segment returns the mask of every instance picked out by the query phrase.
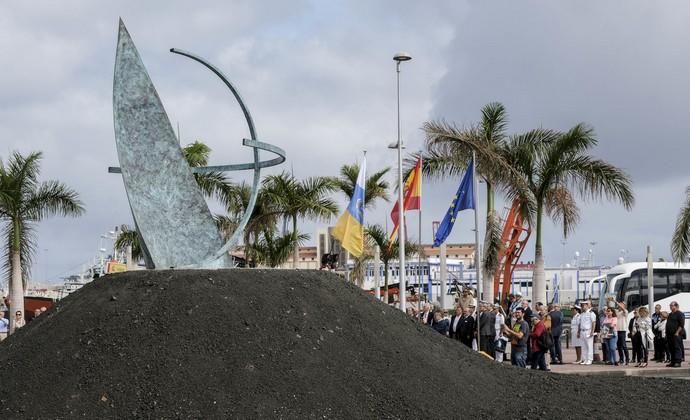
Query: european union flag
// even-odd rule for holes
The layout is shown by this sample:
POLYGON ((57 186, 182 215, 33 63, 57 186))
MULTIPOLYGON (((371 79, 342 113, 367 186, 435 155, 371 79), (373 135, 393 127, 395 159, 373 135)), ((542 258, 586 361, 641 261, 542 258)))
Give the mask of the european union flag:
POLYGON ((473 161, 470 161, 468 168, 444 218, 437 231, 434 241, 434 246, 438 247, 444 242, 452 230, 458 211, 475 208, 473 188, 474 190, 473 167, 474 169, 473 161))

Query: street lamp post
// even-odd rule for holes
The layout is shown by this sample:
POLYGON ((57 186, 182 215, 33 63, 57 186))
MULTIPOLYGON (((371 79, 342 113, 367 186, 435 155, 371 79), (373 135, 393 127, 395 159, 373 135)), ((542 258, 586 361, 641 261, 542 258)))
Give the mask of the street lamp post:
POLYGON ((412 57, 406 53, 398 53, 393 58, 396 63, 397 85, 397 142, 395 146, 397 150, 398 166, 398 229, 399 251, 399 292, 400 310, 406 313, 406 293, 405 270, 405 231, 404 208, 403 200, 404 194, 402 159, 402 151, 403 147, 401 137, 400 112, 400 66, 401 62, 412 60, 412 57))

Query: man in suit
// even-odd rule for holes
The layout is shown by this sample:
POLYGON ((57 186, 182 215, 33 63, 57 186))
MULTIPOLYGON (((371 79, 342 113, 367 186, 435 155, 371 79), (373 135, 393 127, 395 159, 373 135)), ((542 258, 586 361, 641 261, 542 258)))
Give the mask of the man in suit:
POLYGON ((458 339, 469 348, 472 348, 472 341, 474 337, 475 329, 475 321, 470 308, 464 308, 463 313, 458 322, 458 339))
POLYGON ((492 356, 493 358, 494 350, 494 342, 496 335, 495 325, 496 317, 489 304, 483 301, 480 305, 479 322, 480 350, 492 356))
POLYGON ((558 304, 551 304, 549 310, 549 315, 551 319, 551 332, 553 339, 553 345, 550 350, 551 358, 551 364, 562 364, 562 353, 560 340, 563 329, 563 317, 558 304))
POLYGON ((460 323, 463 313, 463 309, 459 304, 455 308, 455 312, 453 316, 452 316, 450 320, 449 333, 449 338, 460 340, 459 327, 460 323))

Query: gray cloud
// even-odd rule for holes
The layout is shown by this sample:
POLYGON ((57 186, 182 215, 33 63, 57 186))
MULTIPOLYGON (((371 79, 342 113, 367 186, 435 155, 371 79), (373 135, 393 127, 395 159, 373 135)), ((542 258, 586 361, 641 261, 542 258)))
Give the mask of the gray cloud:
MULTIPOLYGON (((669 243, 676 215, 689 180, 685 170, 685 122, 689 118, 685 95, 688 89, 688 29, 686 24, 690 9, 684 2, 651 3, 635 1, 579 2, 571 3, 538 1, 524 2, 499 1, 495 2, 473 2, 457 24, 455 36, 446 49, 448 71, 435 90, 433 116, 466 125, 478 120, 480 106, 491 101, 503 102, 511 115, 511 131, 518 132, 537 127, 566 129, 583 120, 595 127, 600 142, 594 154, 626 170, 633 177, 637 203, 632 212, 627 213, 619 205, 582 203, 582 224, 565 246, 568 257, 578 250, 587 254, 590 242, 595 241, 595 261, 613 264, 621 249, 630 249, 630 256, 641 260, 646 244, 651 244, 658 256, 669 257, 669 243)), ((547 264, 560 265, 562 252, 559 229, 547 222, 544 237, 547 264)))
MULTIPOLYGON (((250 161, 250 150, 241 150, 240 141, 248 133, 239 108, 217 80, 200 66, 168 52, 169 47, 186 49, 207 57, 234 81, 252 110, 261 139, 287 149, 289 162, 268 172, 292 169, 298 177, 334 174, 341 165, 360 159, 362 150, 367 149, 371 169, 395 163, 394 154, 385 147, 395 136, 395 87, 393 54, 403 48, 415 53, 415 60, 403 73, 404 133, 419 148, 421 136, 417 128, 426 119, 432 103, 432 86, 442 76, 442 46, 452 38, 452 23, 442 15, 452 8, 430 9, 412 2, 249 2, 207 2, 197 6, 184 1, 104 4, 74 0, 53 4, 3 4, 0 8, 0 46, 3 52, 3 76, 0 80, 0 156, 8 156, 11 151, 43 150, 43 179, 59 179, 79 191, 88 213, 79 219, 52 219, 42 223, 38 231, 39 248, 34 273, 38 280, 68 274, 96 255, 98 247, 110 245, 100 235, 131 219, 120 178, 106 173, 106 167, 117 164, 112 128, 111 88, 118 15, 123 17, 136 43, 174 125, 179 123, 184 144, 200 138, 213 148, 212 164, 250 161)), ((307 223, 303 229, 310 232, 315 225, 307 223)), ((234 179, 243 179, 243 174, 233 174, 234 179)))
MULTIPOLYGON (((213 164, 250 161, 250 153, 238 144, 248 133, 239 108, 217 80, 197 64, 167 52, 170 47, 186 49, 207 57, 236 83, 254 115, 261 139, 287 149, 288 163, 268 173, 291 169, 299 177, 334 174, 342 164, 357 161, 366 148, 370 170, 396 165, 395 153, 386 147, 396 136, 394 52, 407 50, 415 59, 403 65, 401 76, 402 132, 410 151, 421 149, 423 137, 419 127, 431 117, 466 123, 478 120, 480 106, 495 99, 505 103, 511 115, 511 129, 516 132, 537 126, 567 128, 582 120, 594 124, 601 142, 596 154, 628 170, 635 180, 638 204, 632 213, 604 205, 583 205, 583 223, 566 247, 569 254, 598 239, 596 254, 611 262, 620 248, 640 249, 647 242, 664 251, 686 183, 682 124, 687 118, 682 95, 687 89, 687 7, 682 3, 581 2, 570 4, 547 2, 464 2, 430 5, 412 1, 352 2, 211 1, 198 5, 183 1, 98 3, 81 0, 0 4, 0 42, 2 73, 0 80, 0 157, 12 151, 44 151, 44 179, 60 179, 80 192, 89 212, 80 219, 52 219, 40 225, 37 278, 67 274, 96 254, 101 234, 131 219, 121 179, 106 173, 106 167, 117 163, 112 126, 111 90, 118 15, 124 18, 174 125, 180 124, 184 144, 200 138, 213 148, 213 164)), ((431 239, 431 221, 440 218, 460 179, 424 186, 423 240, 431 239)), ((557 228, 546 223, 547 263, 559 265, 561 252, 557 228)), ((473 241, 471 212, 464 212, 449 241, 473 241)), ((384 225, 391 205, 382 203, 366 218, 384 225)), ((416 236, 416 215, 412 215, 409 226, 416 236)), ((304 223, 303 231, 312 232, 315 223, 304 223)))

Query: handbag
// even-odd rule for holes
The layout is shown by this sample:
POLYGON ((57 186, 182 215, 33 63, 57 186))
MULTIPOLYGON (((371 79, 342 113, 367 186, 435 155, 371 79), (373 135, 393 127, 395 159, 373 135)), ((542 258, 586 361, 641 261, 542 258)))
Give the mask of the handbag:
POLYGON ((505 352, 506 348, 506 341, 500 338, 494 341, 494 350, 498 352, 505 352))

